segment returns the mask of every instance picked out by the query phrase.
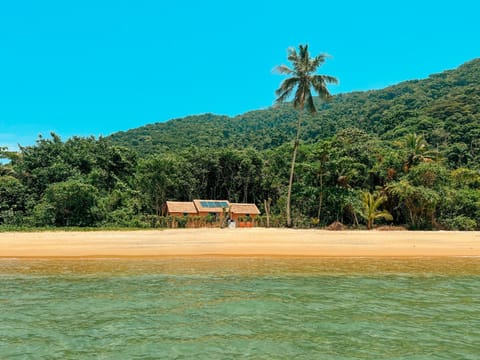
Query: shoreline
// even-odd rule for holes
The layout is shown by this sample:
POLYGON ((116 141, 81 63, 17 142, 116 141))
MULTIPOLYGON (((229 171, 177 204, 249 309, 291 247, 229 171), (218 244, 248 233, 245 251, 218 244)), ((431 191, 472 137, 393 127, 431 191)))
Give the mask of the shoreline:
POLYGON ((231 257, 395 257, 480 257, 480 232, 440 231, 367 231, 360 230, 340 231, 261 228, 213 229, 201 228, 196 229, 141 230, 77 232, 73 231, 11 232, 0 233, 0 258, 119 258, 192 257, 212 257, 216 256, 231 257))

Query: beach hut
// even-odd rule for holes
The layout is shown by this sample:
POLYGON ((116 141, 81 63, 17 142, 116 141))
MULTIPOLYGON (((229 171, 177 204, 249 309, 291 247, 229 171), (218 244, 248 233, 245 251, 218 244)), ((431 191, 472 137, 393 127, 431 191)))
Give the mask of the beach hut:
POLYGON ((225 200, 200 200, 196 199, 198 200, 193 200, 193 203, 196 209, 199 216, 208 216, 217 219, 225 215, 228 215, 230 205, 229 201, 225 200))
POLYGON ((198 212, 194 204, 195 203, 190 202, 168 201, 167 200, 166 205, 167 214, 171 216, 181 217, 184 216, 197 216, 198 212))
POLYGON ((253 227, 255 217, 261 213, 255 204, 247 203, 231 203, 230 210, 231 219, 236 222, 239 227, 253 227))
POLYGON ((228 219, 233 221, 240 227, 253 227, 255 217, 261 213, 255 204, 244 203, 231 203, 227 200, 205 200, 197 199, 190 202, 166 201, 166 211, 167 215, 175 217, 189 217, 206 218, 204 221, 208 224, 217 224, 222 223, 228 219))

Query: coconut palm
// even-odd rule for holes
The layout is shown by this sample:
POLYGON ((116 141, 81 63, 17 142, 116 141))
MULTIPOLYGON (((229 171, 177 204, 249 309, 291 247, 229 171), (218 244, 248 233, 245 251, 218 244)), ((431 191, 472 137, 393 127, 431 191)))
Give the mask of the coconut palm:
POLYGON ((322 100, 328 100, 331 96, 327 88, 327 84, 331 83, 335 84, 339 81, 333 76, 314 74, 317 70, 325 61, 328 55, 324 54, 311 58, 308 49, 308 44, 304 45, 299 45, 298 54, 295 48, 288 48, 288 59, 292 63, 292 68, 285 65, 279 65, 275 69, 278 73, 290 76, 283 81, 275 93, 277 97, 276 103, 285 103, 294 92, 293 103, 293 107, 298 111, 297 122, 297 128, 294 146, 290 173, 286 207, 287 223, 288 228, 292 226, 291 211, 291 195, 296 157, 299 145, 302 114, 305 110, 312 114, 316 112, 316 109, 312 95, 311 88, 315 91, 322 100))
POLYGON ((389 221, 393 220, 392 215, 388 211, 384 210, 379 210, 380 205, 387 200, 385 196, 374 195, 369 192, 364 192, 362 195, 362 203, 363 207, 360 214, 367 222, 367 228, 371 229, 376 219, 380 219, 382 218, 389 221))
POLYGON ((407 156, 406 160, 404 164, 404 171, 408 172, 411 167, 420 162, 432 161, 434 153, 428 150, 428 144, 423 135, 418 135, 415 133, 410 133, 405 136, 401 145, 407 152, 407 156))

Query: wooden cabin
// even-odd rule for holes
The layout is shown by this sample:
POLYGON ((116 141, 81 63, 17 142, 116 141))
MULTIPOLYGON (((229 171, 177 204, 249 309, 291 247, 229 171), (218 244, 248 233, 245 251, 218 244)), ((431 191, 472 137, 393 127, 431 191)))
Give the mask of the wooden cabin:
POLYGON ((253 227, 255 217, 261 213, 255 204, 243 203, 231 203, 230 212, 231 220, 235 221, 239 227, 253 227))
POLYGON ((227 200, 193 200, 193 203, 197 211, 198 216, 210 216, 216 218, 214 219, 219 219, 223 216, 228 216, 230 204, 227 200))
POLYGON ((166 211, 167 215, 179 217, 192 216, 209 217, 213 223, 230 217, 230 220, 235 221, 236 225, 240 227, 252 227, 254 223, 254 218, 261 213, 255 204, 241 203, 231 203, 227 200, 203 200, 197 199, 192 202, 188 202, 166 201, 166 211))
POLYGON ((189 202, 188 202, 166 201, 166 211, 168 215, 173 216, 181 217, 184 216, 197 216, 198 212, 194 204, 195 203, 189 202))

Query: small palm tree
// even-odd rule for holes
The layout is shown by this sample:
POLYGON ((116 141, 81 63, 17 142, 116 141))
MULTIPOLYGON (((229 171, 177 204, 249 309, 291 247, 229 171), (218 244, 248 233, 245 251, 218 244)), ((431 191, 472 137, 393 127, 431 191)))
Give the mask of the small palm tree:
POLYGON ((284 80, 276 91, 276 103, 283 103, 289 99, 291 94, 295 91, 293 102, 293 107, 298 111, 297 122, 297 129, 293 152, 289 181, 286 206, 287 224, 288 228, 292 226, 291 211, 291 195, 296 157, 298 149, 300 137, 301 119, 301 114, 305 109, 312 114, 316 112, 316 109, 311 90, 312 87, 322 100, 328 100, 331 96, 327 88, 327 84, 331 83, 335 84, 338 82, 336 78, 331 76, 314 74, 317 70, 325 61, 328 55, 323 54, 310 58, 307 44, 299 46, 298 54, 295 48, 289 48, 287 58, 292 64, 292 68, 285 65, 279 65, 274 69, 281 74, 289 75, 290 77, 284 80))
POLYGON ((411 167, 419 162, 432 161, 434 153, 428 150, 428 144, 423 135, 418 135, 415 133, 410 133, 405 136, 401 145, 407 152, 407 158, 404 164, 404 171, 408 172, 411 167))
POLYGON ((386 197, 368 192, 363 192, 362 197, 362 203, 363 207, 360 214, 367 222, 367 228, 370 229, 373 227, 375 220, 382 218, 389 221, 393 220, 392 215, 388 211, 384 210, 379 210, 379 207, 386 201, 386 197))

